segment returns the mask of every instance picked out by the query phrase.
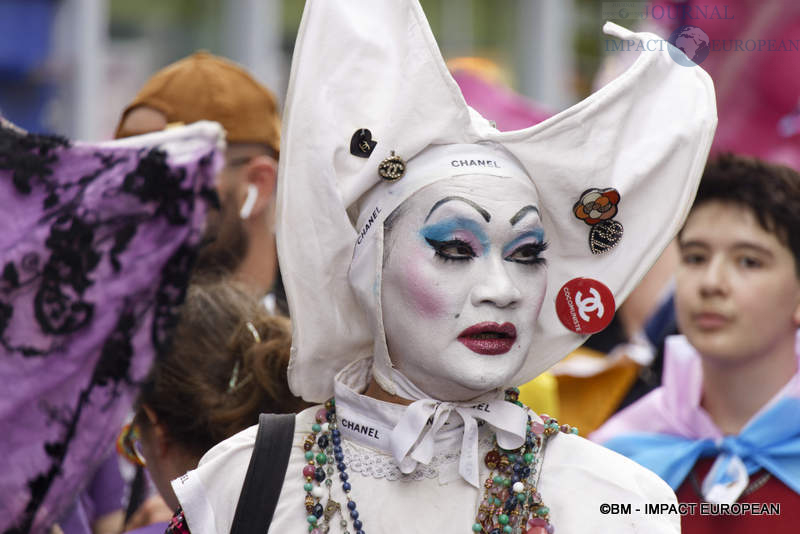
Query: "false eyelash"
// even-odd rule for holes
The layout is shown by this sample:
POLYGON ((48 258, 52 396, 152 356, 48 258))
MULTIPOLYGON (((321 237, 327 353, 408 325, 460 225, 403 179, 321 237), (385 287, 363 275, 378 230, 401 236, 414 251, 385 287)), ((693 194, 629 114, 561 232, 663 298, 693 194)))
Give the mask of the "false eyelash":
POLYGON ((425 238, 426 242, 435 250, 435 255, 442 260, 447 262, 450 261, 470 261, 476 256, 471 246, 466 242, 461 240, 457 240, 440 241, 429 238, 425 238), (456 257, 449 255, 444 252, 445 249, 453 246, 463 246, 469 249, 471 255, 463 257, 462 256, 456 257))
POLYGON ((541 242, 539 243, 529 243, 517 248, 514 252, 523 247, 532 247, 534 250, 536 255, 534 259, 528 261, 524 260, 518 260, 507 258, 505 260, 526 265, 546 265, 546 259, 540 255, 549 247, 549 242, 541 242))

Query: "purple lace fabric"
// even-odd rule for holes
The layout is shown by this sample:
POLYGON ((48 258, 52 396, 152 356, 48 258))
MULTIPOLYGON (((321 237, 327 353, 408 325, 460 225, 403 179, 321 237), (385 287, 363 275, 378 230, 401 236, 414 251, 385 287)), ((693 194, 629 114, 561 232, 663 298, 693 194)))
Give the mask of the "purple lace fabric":
POLYGON ((169 136, 155 148, 73 144, 63 138, 25 134, 0 123, 0 347, 0 434, 0 454, 4 467, 0 482, 0 533, 44 532, 66 512, 107 454, 131 405, 136 388, 167 341, 185 292, 189 273, 202 232, 207 205, 216 200, 212 180, 221 163, 215 142, 195 142, 189 154, 185 144, 178 150, 169 136), (180 152, 180 164, 173 163, 173 152, 180 152))

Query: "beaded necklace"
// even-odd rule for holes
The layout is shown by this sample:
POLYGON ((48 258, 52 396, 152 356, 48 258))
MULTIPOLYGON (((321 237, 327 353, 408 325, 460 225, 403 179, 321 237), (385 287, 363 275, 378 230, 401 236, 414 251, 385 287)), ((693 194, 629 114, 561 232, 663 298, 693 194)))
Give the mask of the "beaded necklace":
MULTIPOLYGON (((495 437, 493 447, 483 459, 490 472, 484 484, 485 493, 471 530, 475 534, 554 534, 554 527, 550 522, 549 511, 537 489, 541 472, 543 453, 549 438, 560 432, 578 434, 577 428, 559 424, 555 419, 541 414, 543 424, 528 417, 525 443, 517 450, 505 450, 499 447, 495 437)), ((350 523, 354 534, 365 534, 355 500, 351 496, 351 487, 341 445, 341 434, 337 427, 335 401, 332 397, 317 411, 313 425, 303 444, 307 463, 301 472, 304 479, 306 518, 310 534, 327 534, 333 521, 338 520, 344 534, 351 534, 347 528, 350 523), (331 492, 334 472, 336 466, 346 501, 343 505, 332 498, 331 492)), ((518 388, 506 389, 505 400, 521 406, 518 388)))

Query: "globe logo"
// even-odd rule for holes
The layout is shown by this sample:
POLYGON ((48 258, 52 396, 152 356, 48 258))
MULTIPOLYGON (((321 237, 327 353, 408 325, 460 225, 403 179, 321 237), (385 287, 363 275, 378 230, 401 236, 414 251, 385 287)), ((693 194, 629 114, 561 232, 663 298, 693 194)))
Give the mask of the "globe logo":
POLYGON ((670 55, 674 61, 680 65, 689 67, 698 65, 706 59, 710 51, 710 41, 708 36, 704 31, 697 27, 689 25, 684 25, 675 30, 670 36, 668 41, 672 46, 668 47, 670 55))

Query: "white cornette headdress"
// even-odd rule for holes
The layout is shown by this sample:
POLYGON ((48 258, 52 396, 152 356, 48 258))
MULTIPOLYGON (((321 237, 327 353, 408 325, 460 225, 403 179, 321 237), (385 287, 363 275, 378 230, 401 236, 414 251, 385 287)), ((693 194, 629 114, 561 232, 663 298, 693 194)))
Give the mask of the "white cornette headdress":
MULTIPOLYGON (((472 144, 488 141, 497 153, 510 152, 530 177, 538 193, 542 222, 549 245, 547 292, 527 361, 512 382, 520 384, 532 379, 580 344, 587 337, 564 327, 556 311, 556 297, 565 282, 581 277, 595 278, 610 289, 618 304, 633 289, 680 227, 693 200, 717 123, 712 79, 700 67, 683 67, 672 60, 665 45, 648 47, 628 71, 585 100, 539 124, 521 131, 501 132, 468 107, 444 63, 420 5, 414 0, 307 0, 296 44, 284 116, 277 215, 278 252, 293 322, 293 345, 288 378, 293 391, 310 401, 322 401, 333 395, 333 375, 352 361, 375 355, 373 372, 383 388, 394 393, 380 307, 383 222, 395 207, 422 187, 443 176, 415 172, 416 156, 431 145, 472 144), (405 160, 409 175, 391 184, 380 177, 377 167, 393 153, 405 160), (360 129, 369 129, 371 141, 360 129)), ((603 30, 619 38, 637 41, 659 40, 653 33, 635 33, 607 22, 603 30)))

